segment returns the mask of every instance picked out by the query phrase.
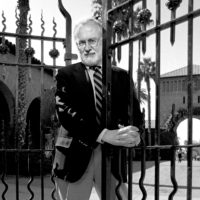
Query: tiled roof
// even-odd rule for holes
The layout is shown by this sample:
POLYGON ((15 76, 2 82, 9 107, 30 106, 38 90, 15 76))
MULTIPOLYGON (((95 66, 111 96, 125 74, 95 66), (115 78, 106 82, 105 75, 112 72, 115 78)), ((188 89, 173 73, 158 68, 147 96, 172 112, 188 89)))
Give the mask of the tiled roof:
MULTIPOLYGON (((184 67, 170 72, 169 72, 161 75, 161 78, 170 77, 185 76, 187 76, 187 66, 184 67)), ((193 65, 193 75, 197 75, 200 74, 200 65, 193 65)))

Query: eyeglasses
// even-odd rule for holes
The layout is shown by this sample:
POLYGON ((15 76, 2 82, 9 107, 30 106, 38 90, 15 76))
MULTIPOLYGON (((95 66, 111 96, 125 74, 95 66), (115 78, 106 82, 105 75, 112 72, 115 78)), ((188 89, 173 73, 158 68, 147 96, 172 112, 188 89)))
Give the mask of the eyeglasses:
POLYGON ((88 43, 89 46, 93 48, 95 48, 98 44, 100 39, 89 39, 87 40, 81 40, 78 42, 77 43, 78 48, 80 49, 84 49, 86 47, 86 43, 88 43))

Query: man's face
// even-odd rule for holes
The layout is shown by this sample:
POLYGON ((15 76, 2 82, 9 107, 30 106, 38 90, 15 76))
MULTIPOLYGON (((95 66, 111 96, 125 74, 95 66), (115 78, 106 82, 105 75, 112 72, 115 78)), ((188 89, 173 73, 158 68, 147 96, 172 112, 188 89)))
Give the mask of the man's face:
POLYGON ((97 65, 101 66, 102 64, 102 33, 97 25, 93 23, 88 24, 84 25, 80 28, 78 35, 77 36, 78 40, 76 41, 77 43, 78 51, 79 49, 81 59, 84 64, 88 66, 92 66, 97 65))

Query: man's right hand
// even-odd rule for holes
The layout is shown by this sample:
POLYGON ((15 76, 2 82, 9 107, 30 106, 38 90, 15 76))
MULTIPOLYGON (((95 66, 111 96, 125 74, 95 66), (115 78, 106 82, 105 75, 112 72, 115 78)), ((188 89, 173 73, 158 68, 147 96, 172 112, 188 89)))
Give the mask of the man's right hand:
POLYGON ((101 140, 110 144, 117 146, 132 147, 137 146, 140 142, 140 138, 139 129, 137 127, 133 126, 128 126, 113 130, 109 130, 107 129, 101 140))

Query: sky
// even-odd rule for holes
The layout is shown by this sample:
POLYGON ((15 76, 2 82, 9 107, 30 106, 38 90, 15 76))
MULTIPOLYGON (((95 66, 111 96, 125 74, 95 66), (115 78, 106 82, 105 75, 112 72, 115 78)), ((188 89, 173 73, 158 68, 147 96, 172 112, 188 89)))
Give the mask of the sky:
MULTIPOLYGON (((187 66, 187 23, 185 23, 180 25, 176 26, 176 37, 175 44, 171 46, 169 30, 163 31, 161 34, 161 74, 187 66)), ((41 35, 41 13, 45 22, 45 36, 53 36, 53 20, 54 18, 57 25, 57 33, 56 37, 65 37, 65 20, 58 8, 58 0, 29 0, 30 6, 29 16, 31 16, 33 30, 32 34, 37 35, 41 35)), ((72 30, 77 22, 92 15, 91 0, 62 0, 64 6, 71 16, 72 20, 72 30)), ((0 30, 3 30, 2 21, 2 13, 3 11, 6 18, 6 32, 15 32, 16 26, 15 10, 17 5, 17 0, 0 0, 0 30)), ((199 65, 200 65, 200 21, 200 17, 194 20, 194 51, 193 63, 199 65)), ((147 49, 146 53, 141 55, 143 57, 151 57, 152 61, 155 61, 155 36, 151 36, 147 38, 147 49)), ((172 15, 165 5, 166 1, 161 0, 161 23, 167 22, 172 15)), ((128 57, 127 46, 122 47, 123 58, 119 64, 120 67, 128 69, 128 57)), ((177 17, 187 13, 188 9, 188 0, 183 0, 180 7, 178 8, 176 13, 177 17)), ((152 104, 152 119, 155 119, 155 86, 153 82, 151 82, 152 104)), ((64 52, 62 44, 58 44, 57 47, 61 53, 57 61, 57 65, 64 65, 64 52)), ((152 18, 155 22, 155 4, 156 0, 147 0, 147 7, 152 11, 152 18)), ((52 64, 52 59, 49 58, 48 52, 52 47, 52 43, 47 43, 45 47, 48 51, 45 52, 45 64, 52 64)), ((138 45, 137 41, 134 45, 134 61, 133 59, 134 66, 137 66, 138 58, 138 45)), ((194 9, 200 8, 200 0, 194 0, 194 9)), ((72 53, 78 54, 76 47, 72 41, 72 53)), ((40 50, 37 47, 35 57, 40 59, 40 50)), ((38 41, 32 41, 32 45, 38 46, 38 41)), ((10 37, 9 40, 13 41, 10 37)), ((146 105, 144 105, 145 109, 146 105)))

